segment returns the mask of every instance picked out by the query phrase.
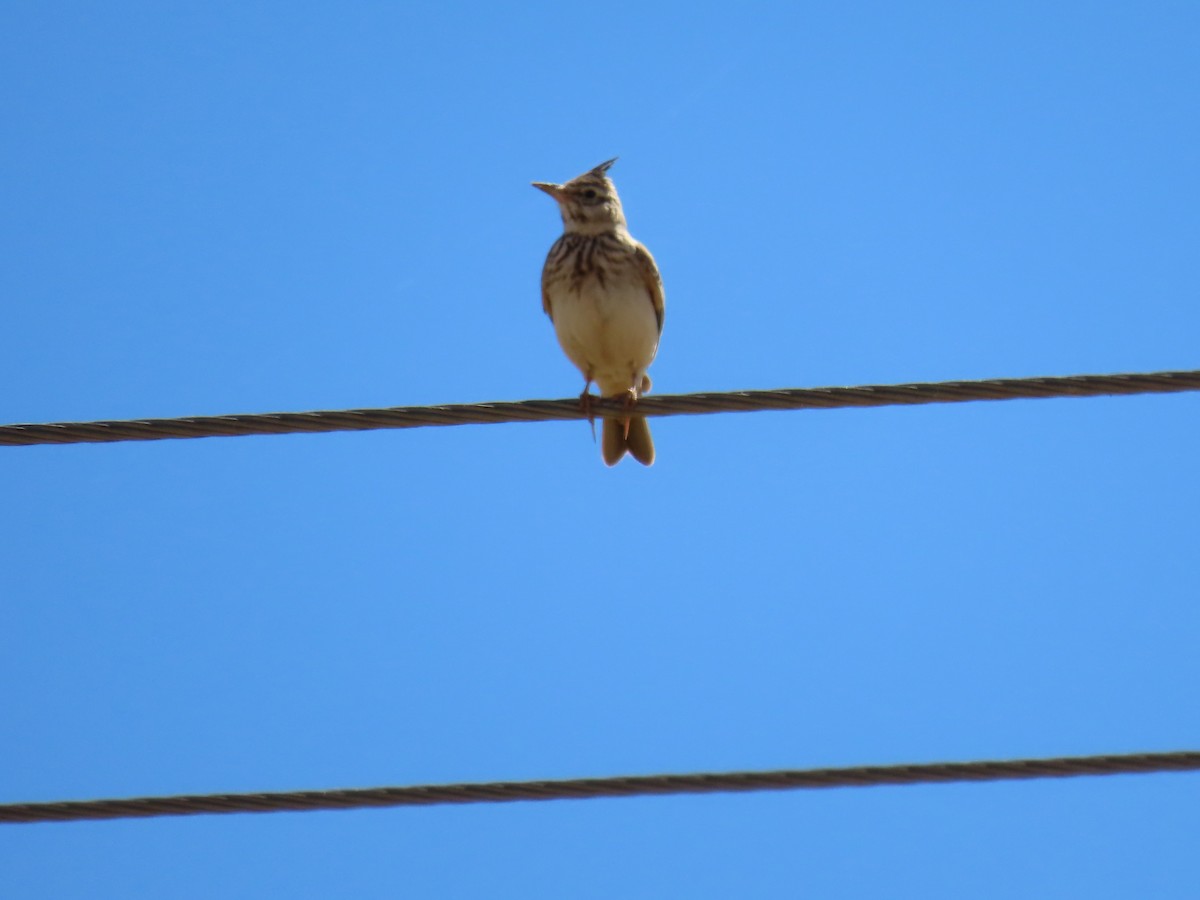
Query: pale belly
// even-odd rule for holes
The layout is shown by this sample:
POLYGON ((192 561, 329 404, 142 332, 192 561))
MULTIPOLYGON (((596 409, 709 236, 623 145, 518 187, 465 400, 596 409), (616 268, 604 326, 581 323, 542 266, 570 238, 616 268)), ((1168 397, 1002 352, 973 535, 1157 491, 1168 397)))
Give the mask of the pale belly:
POLYGON ((614 395, 640 385, 647 369, 655 357, 658 343, 658 322, 649 292, 641 281, 601 287, 592 279, 586 279, 579 292, 567 290, 555 297, 553 318, 557 337, 565 353, 580 370, 595 381, 604 396, 614 395))

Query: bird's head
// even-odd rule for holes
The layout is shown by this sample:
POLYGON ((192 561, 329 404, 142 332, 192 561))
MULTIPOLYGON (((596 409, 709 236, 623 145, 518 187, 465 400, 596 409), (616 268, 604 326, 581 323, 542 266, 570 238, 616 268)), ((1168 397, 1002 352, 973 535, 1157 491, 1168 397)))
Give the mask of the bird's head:
POLYGON ((608 169, 616 162, 614 158, 563 184, 533 182, 533 186, 545 192, 555 199, 560 209, 565 231, 586 234, 597 234, 625 227, 626 223, 619 198, 614 184, 607 176, 608 169))

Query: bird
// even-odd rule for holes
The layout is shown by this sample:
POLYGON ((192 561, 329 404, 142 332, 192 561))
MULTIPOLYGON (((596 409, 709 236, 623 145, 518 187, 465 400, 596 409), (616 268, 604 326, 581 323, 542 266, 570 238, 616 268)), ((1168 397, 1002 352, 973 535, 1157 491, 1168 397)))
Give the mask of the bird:
POLYGON ((617 191, 608 174, 615 157, 564 183, 533 182, 533 186, 550 195, 557 203, 563 221, 563 232, 550 249, 543 268, 541 282, 543 310, 551 319, 561 349, 586 378, 580 404, 591 421, 591 385, 595 382, 603 398, 620 398, 631 414, 619 419, 604 418, 600 451, 607 466, 616 465, 627 453, 646 466, 654 464, 655 450, 646 418, 632 414, 638 398, 652 387, 647 371, 656 356, 664 323, 665 303, 662 279, 654 259, 646 247, 631 236, 617 191))

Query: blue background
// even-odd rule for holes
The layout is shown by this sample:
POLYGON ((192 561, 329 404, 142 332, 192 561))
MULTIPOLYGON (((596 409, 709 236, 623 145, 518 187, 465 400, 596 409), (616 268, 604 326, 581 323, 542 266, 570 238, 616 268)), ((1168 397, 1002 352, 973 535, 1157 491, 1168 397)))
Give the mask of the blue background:
MULTIPOLYGON (((8 3, 0 10, 0 246, 0 422, 84 420, 574 396, 581 386, 540 309, 539 268, 561 225, 552 203, 528 182, 565 180, 610 157, 634 234, 656 254, 667 286, 667 328, 653 373, 658 393, 1200 368, 1199 7, 1195 4, 556 4, 8 3)), ((1 450, 0 802, 1171 750, 1199 748, 1198 395, 675 418, 654 421, 659 463, 606 470, 583 422, 1 450)), ((1196 896, 1197 775, 1158 775, 1069 781, 15 826, 0 829, 0 869, 11 897, 474 896, 1196 896)))

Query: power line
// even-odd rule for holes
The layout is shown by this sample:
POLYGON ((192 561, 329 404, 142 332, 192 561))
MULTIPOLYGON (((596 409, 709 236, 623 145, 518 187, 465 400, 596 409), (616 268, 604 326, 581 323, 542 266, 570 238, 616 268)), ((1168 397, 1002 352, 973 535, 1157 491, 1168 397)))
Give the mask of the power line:
MULTIPOLYGON (((372 430, 376 429, 584 419, 578 399, 567 399, 325 411, 59 423, 0 425, 0 445, 35 445, 154 440, 158 439, 372 430)), ((1051 377, 706 393, 642 397, 637 406, 639 414, 654 417, 732 412, 870 407, 974 401, 1168 393, 1200 390, 1200 370, 1148 373, 1051 377)), ((620 401, 597 399, 592 408, 597 416, 614 418, 629 414, 620 401)))
POLYGON ((252 812, 304 811, 541 800, 685 794, 1013 780, 1200 770, 1200 751, 1173 752, 992 761, 677 775, 635 776, 585 779, 479 783, 341 790, 197 795, 0 805, 0 824, 252 812))

